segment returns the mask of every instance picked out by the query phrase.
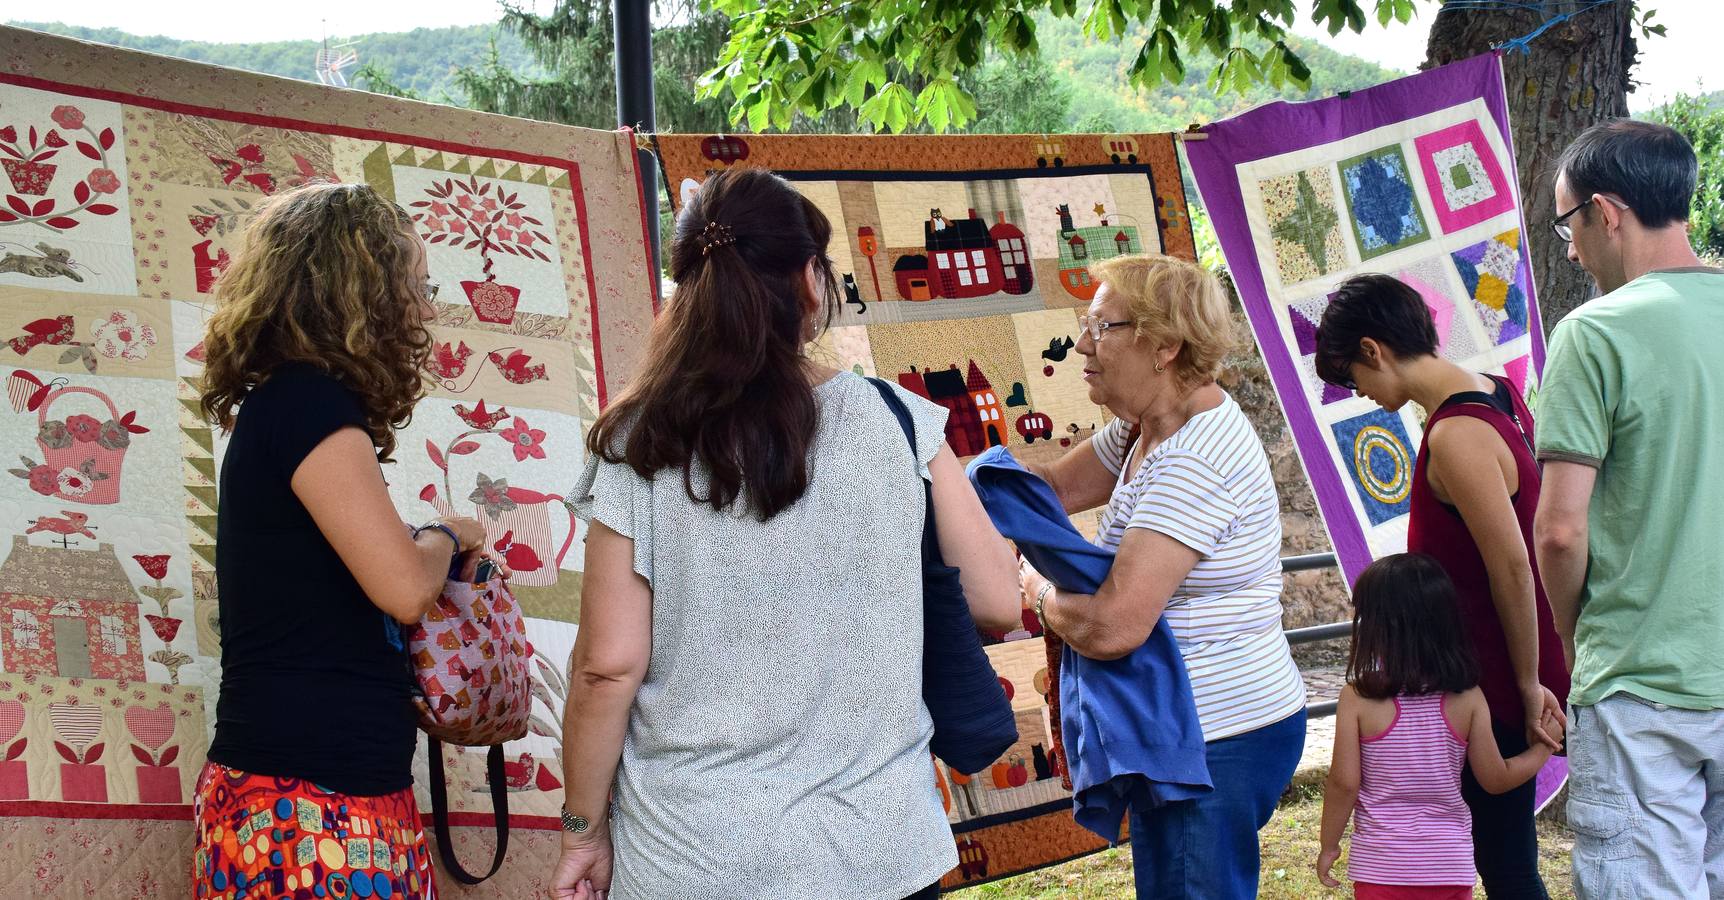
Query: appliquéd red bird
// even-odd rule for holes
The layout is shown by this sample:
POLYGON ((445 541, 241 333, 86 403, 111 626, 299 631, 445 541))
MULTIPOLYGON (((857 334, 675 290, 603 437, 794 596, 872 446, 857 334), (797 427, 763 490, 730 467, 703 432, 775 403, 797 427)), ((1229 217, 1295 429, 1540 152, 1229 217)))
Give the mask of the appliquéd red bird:
POLYGON ((438 377, 444 379, 457 379, 464 373, 467 362, 473 352, 463 341, 453 347, 449 342, 437 344, 433 355, 426 365, 430 371, 438 377))
POLYGON ((473 409, 469 409, 461 404, 455 404, 454 410, 458 417, 474 429, 482 431, 490 431, 499 423, 510 416, 505 406, 493 411, 488 411, 482 398, 473 409))
POLYGON ((531 364, 531 356, 520 350, 514 350, 505 358, 502 351, 493 351, 487 355, 491 362, 496 365, 504 378, 514 384, 523 385, 547 378, 546 366, 542 364, 531 364))
POLYGON ((39 345, 62 345, 72 340, 76 333, 74 318, 69 315, 38 319, 23 326, 24 334, 10 339, 7 343, 20 355, 24 355, 31 349, 39 345))

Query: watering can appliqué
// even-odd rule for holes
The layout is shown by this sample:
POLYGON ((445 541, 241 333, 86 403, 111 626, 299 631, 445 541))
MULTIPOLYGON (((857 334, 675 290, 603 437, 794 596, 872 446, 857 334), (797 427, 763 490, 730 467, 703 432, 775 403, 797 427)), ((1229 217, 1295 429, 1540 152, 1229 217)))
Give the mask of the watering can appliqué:
MULTIPOLYGON (((484 503, 475 502, 475 517, 485 526, 487 546, 498 553, 513 572, 509 583, 514 586, 547 587, 557 584, 558 573, 578 534, 579 524, 574 512, 562 496, 511 485, 504 492, 513 507, 489 511, 484 503), (568 530, 560 546, 555 545, 553 529, 553 507, 562 509, 568 515, 568 530)), ((455 515, 454 510, 442 497, 430 501, 441 515, 455 515)))
POLYGON ((510 487, 507 492, 515 508, 500 512, 495 519, 480 515, 487 528, 487 539, 514 573, 511 582, 520 586, 550 586, 556 583, 558 572, 577 534, 578 526, 574 512, 559 495, 541 493, 527 488, 510 487), (568 531, 559 549, 553 547, 552 506, 562 509, 568 516, 568 531))

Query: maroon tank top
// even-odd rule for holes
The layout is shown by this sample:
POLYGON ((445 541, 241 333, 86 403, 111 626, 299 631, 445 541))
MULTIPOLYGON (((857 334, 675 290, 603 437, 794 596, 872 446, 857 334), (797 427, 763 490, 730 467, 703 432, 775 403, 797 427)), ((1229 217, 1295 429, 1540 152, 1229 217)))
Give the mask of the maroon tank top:
POLYGON ((1511 499, 1532 566, 1536 600, 1540 682, 1566 706, 1570 682, 1536 560, 1533 543, 1533 521, 1539 498, 1540 470, 1533 454, 1534 428, 1533 418, 1519 395, 1506 380, 1491 376, 1498 389, 1494 396, 1472 391, 1452 396, 1429 416, 1415 465, 1407 549, 1436 558, 1455 584, 1464 625, 1472 641, 1481 669, 1480 685, 1495 720, 1511 724, 1524 723, 1524 712, 1502 627, 1493 601, 1488 574, 1482 556, 1458 510, 1438 498, 1428 483, 1429 431, 1438 421, 1455 416, 1470 416, 1492 424, 1515 458, 1519 489, 1511 499))

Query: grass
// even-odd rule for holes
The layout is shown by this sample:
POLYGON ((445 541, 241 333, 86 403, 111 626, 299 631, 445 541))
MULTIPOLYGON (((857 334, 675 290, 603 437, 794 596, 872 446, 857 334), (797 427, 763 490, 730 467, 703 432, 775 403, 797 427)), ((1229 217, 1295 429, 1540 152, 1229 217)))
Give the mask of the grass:
MULTIPOLYGON (((1332 890, 1323 887, 1316 877, 1314 865, 1318 853, 1321 806, 1321 785, 1292 788, 1260 838, 1263 854, 1259 896, 1265 900, 1300 900, 1325 897, 1351 897, 1351 888, 1332 890)), ((958 900, 1041 900, 1128 898, 1133 896, 1130 849, 1122 846, 1062 865, 953 893, 958 900)), ((1543 819, 1539 821, 1541 862, 1540 868, 1552 900, 1573 899, 1569 861, 1573 835, 1563 826, 1543 819)), ((1345 873, 1345 853, 1336 868, 1337 876, 1345 873)))

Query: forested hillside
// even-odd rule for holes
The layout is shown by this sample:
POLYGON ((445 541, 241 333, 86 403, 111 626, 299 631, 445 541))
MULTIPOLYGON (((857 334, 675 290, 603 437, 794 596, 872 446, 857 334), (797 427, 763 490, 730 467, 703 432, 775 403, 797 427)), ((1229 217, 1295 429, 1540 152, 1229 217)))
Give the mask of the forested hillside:
MULTIPOLYGON (((492 24, 457 28, 417 29, 411 31, 373 34, 341 39, 341 43, 352 41, 361 65, 372 64, 390 73, 396 84, 429 99, 452 93, 452 72, 461 65, 477 66, 485 62, 494 39, 503 65, 526 71, 532 62, 519 39, 492 24)), ((52 23, 9 22, 14 25, 87 40, 257 72, 314 81, 313 66, 318 43, 310 40, 223 44, 180 40, 161 36, 140 36, 109 28, 96 29, 52 23)))
MULTIPOLYGON (((1212 120, 1270 99, 1303 99, 1378 83, 1401 74, 1307 41, 1295 42, 1311 71, 1311 89, 1256 87, 1245 97, 1218 94, 1204 83, 1214 60, 1193 57, 1184 84, 1143 91, 1132 88, 1125 77, 1140 41, 1130 38, 1118 44, 1088 42, 1075 19, 1038 18, 1039 59, 1026 61, 1000 56, 966 82, 977 98, 980 117, 972 131, 1130 131, 1170 129, 1212 120)), ((453 76, 458 67, 483 67, 494 43, 501 66, 523 76, 542 76, 519 37, 495 24, 365 35, 350 38, 361 62, 387 74, 393 85, 427 99, 466 104, 453 76)), ((219 44, 47 23, 13 22, 17 25, 69 36, 264 73, 310 80, 317 42, 291 41, 219 44)), ((696 72, 661 72, 661 76, 689 80, 696 72)), ((677 128, 665 115, 661 109, 661 127, 677 128)), ((580 123, 604 127, 609 122, 580 123)))

